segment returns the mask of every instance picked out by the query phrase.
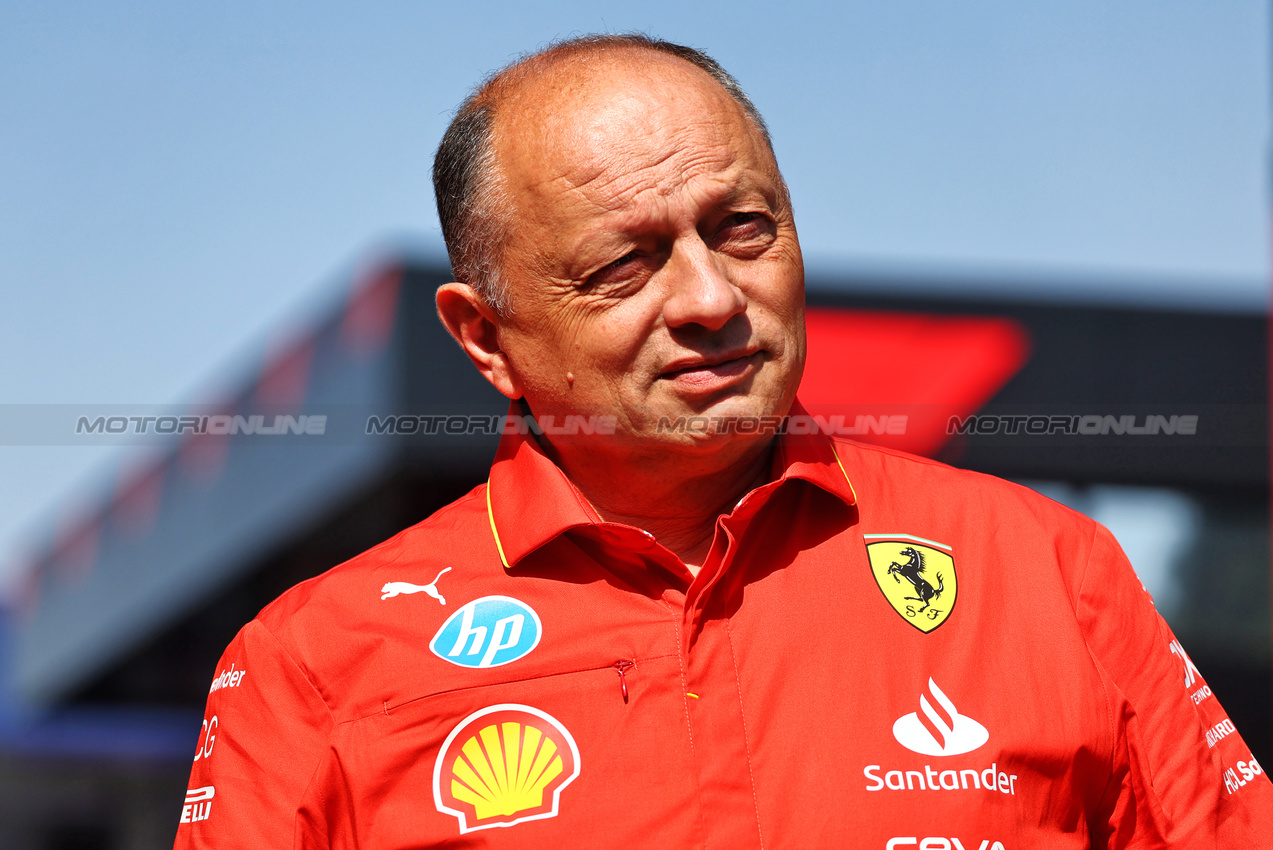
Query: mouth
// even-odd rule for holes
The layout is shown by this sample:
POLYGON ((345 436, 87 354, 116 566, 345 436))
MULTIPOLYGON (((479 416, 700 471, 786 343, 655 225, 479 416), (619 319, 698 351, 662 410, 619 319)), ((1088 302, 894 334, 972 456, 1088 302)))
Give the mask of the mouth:
POLYGON ((746 350, 710 357, 685 358, 673 362, 660 373, 660 379, 670 381, 688 390, 712 391, 754 373, 763 361, 763 352, 746 350))

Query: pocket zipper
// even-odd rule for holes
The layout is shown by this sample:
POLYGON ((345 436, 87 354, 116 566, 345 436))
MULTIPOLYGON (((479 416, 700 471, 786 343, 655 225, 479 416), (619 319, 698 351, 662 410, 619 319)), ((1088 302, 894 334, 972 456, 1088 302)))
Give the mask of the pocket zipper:
POLYGON ((612 665, 618 673, 623 701, 626 705, 629 700, 629 694, 626 679, 626 672, 635 666, 635 661, 621 659, 617 661, 612 665))

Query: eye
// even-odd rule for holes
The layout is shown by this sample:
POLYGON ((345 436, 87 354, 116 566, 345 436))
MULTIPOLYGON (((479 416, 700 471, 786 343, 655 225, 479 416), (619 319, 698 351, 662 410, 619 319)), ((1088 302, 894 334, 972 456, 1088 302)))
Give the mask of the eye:
POLYGON ((749 212, 735 214, 728 217, 723 223, 726 227, 746 225, 760 220, 762 217, 759 213, 749 212))
POLYGON ((716 250, 744 258, 758 255, 768 247, 775 235, 775 223, 769 216, 758 212, 739 212, 726 217, 719 225, 713 240, 713 246, 716 250))
POLYGON ((633 250, 591 273, 585 280, 585 288, 594 290, 599 288, 604 291, 639 278, 648 265, 649 255, 639 250, 633 250))
POLYGON ((599 271, 603 272, 617 270, 621 268, 625 265, 634 261, 639 257, 637 251, 631 251, 623 256, 604 267, 599 271))

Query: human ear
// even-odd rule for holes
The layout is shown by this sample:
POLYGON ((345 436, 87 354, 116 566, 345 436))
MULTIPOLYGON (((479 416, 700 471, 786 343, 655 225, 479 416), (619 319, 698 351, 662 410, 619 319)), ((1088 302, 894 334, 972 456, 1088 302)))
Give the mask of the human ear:
POLYGON ((524 394, 520 382, 499 342, 500 318, 470 285, 453 282, 442 285, 437 291, 436 302, 439 318, 448 331, 474 363, 478 370, 497 390, 510 399, 518 399, 524 394))

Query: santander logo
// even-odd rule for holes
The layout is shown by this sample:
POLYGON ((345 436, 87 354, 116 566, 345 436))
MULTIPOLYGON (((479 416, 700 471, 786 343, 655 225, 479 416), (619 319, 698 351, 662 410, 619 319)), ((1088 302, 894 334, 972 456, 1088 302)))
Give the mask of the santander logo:
POLYGON ((921 694, 919 701, 921 712, 904 715, 894 723, 893 734, 897 741, 911 751, 929 756, 950 756, 971 752, 989 741, 989 731, 976 721, 959 713, 955 705, 936 684, 933 679, 929 677, 927 694, 921 694))

